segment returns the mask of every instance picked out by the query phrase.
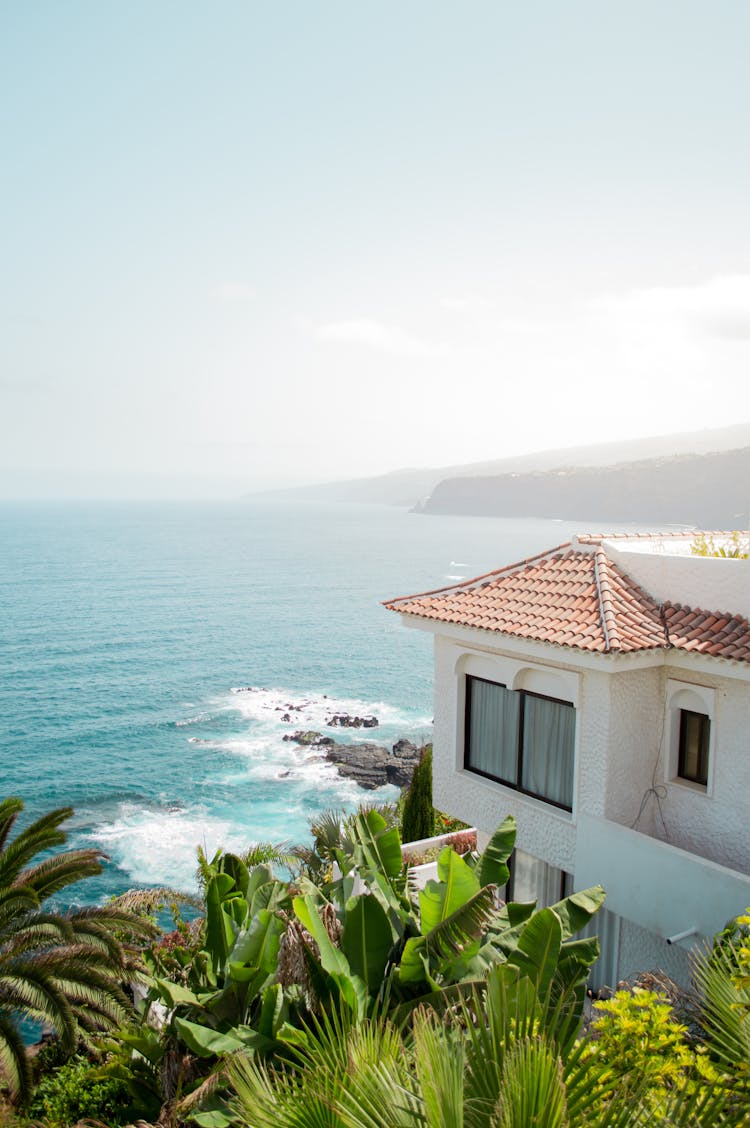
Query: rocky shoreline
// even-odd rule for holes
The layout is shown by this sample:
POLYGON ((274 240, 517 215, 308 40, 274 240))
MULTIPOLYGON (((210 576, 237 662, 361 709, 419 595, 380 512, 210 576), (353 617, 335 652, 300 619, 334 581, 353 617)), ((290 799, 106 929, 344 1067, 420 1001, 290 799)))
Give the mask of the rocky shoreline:
MULTIPOLYGON (((405 738, 398 739, 391 747, 371 741, 352 743, 338 743, 333 737, 313 729, 298 729, 284 735, 282 739, 308 749, 314 758, 326 761, 335 767, 339 775, 352 780, 365 790, 373 790, 388 785, 405 788, 410 783, 413 772, 421 757, 423 745, 417 745, 405 738)), ((379 727, 379 717, 372 715, 358 715, 336 710, 332 701, 330 708, 318 709, 315 723, 321 724, 327 729, 373 729, 379 727)), ((275 706, 273 711, 279 715, 278 720, 285 725, 300 724, 306 712, 309 720, 311 700, 286 701, 275 706)), ((233 693, 262 693, 261 687, 241 686, 232 689, 233 693)), ((290 771, 281 771, 280 778, 289 775, 290 771)))
POLYGON ((388 784, 400 787, 408 786, 415 767, 421 757, 421 749, 409 740, 400 739, 390 748, 370 741, 350 744, 340 744, 319 732, 308 730, 285 735, 283 739, 320 752, 321 758, 332 764, 341 776, 351 779, 364 789, 373 790, 388 784))

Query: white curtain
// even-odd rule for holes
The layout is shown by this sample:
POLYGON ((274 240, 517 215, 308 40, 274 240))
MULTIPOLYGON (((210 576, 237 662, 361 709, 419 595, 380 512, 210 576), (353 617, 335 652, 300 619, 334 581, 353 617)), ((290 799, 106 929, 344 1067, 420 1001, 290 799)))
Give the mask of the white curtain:
POLYGON ((524 700, 524 719, 521 785, 525 790, 568 808, 572 808, 575 720, 575 711, 572 705, 527 694, 524 700))
POLYGON ((467 692, 469 699, 470 730, 468 736, 468 766, 516 786, 517 778, 517 755, 519 712, 519 694, 508 691, 505 687, 473 678, 467 678, 467 692))
POLYGON ((561 899, 563 871, 539 859, 516 848, 513 855, 511 866, 512 870, 512 900, 523 902, 535 901, 538 909, 553 904, 561 899))

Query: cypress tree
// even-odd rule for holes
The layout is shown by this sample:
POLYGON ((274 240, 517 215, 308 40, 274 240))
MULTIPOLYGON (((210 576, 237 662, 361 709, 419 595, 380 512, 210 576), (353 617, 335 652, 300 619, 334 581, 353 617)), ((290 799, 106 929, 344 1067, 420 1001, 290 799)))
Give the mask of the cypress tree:
POLYGON ((411 782, 405 796, 401 824, 401 834, 402 842, 416 841, 433 836, 434 830, 434 813, 432 803, 432 745, 427 745, 423 750, 419 763, 415 767, 411 782))

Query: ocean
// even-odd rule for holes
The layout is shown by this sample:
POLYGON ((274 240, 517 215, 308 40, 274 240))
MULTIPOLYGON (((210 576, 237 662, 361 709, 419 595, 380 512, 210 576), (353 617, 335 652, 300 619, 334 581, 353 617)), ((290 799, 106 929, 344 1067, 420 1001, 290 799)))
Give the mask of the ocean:
POLYGON ((0 794, 22 796, 27 820, 57 806, 73 806, 69 843, 74 846, 96 845, 109 856, 103 875, 78 888, 78 897, 93 902, 135 886, 159 884, 194 889, 196 845, 239 849, 253 841, 296 842, 307 840, 309 819, 327 807, 351 809, 358 801, 395 798, 394 788, 365 793, 309 751, 282 739, 296 728, 316 729, 344 742, 373 739, 389 745, 402 735, 418 742, 430 739, 432 712, 432 635, 405 627, 380 604, 389 597, 436 588, 487 571, 565 541, 575 529, 563 522, 422 516, 392 506, 242 500, 223 503, 4 503, 0 509, 0 794), (325 724, 337 711, 378 716, 377 729, 345 731, 325 724))

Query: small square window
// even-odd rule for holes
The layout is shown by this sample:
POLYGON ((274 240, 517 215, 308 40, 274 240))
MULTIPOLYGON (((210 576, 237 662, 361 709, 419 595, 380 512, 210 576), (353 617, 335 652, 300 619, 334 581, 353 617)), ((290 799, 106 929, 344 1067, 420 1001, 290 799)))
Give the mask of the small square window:
POLYGON ((680 778, 705 786, 707 785, 710 730, 710 718, 704 714, 681 708, 680 716, 678 774, 680 778))

